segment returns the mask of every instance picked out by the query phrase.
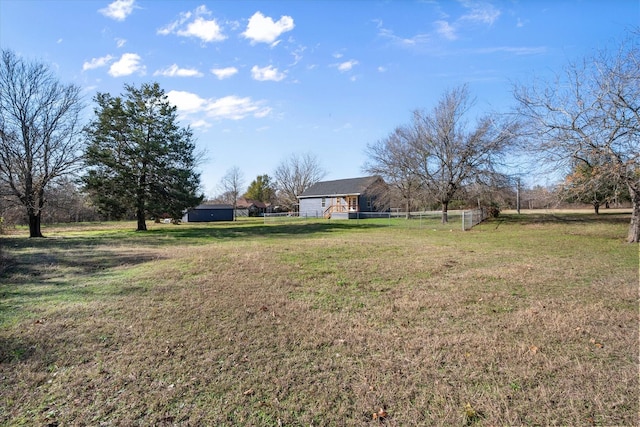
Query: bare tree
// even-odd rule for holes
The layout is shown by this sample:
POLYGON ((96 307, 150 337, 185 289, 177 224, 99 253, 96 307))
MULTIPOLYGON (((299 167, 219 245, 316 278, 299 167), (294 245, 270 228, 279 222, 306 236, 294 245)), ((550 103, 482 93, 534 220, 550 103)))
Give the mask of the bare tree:
POLYGON ((547 209, 559 207, 560 203, 559 197, 556 193, 554 188, 537 185, 531 188, 524 188, 521 192, 521 202, 525 207, 527 209, 547 209))
POLYGON ((228 170, 221 180, 220 185, 222 192, 233 206, 234 214, 234 221, 238 197, 243 193, 244 181, 244 176, 241 170, 236 166, 234 166, 228 170))
POLYGON ((29 63, 9 50, 3 50, 0 66, 0 184, 6 185, 26 210, 29 222, 30 237, 42 237, 41 228, 42 212, 46 204, 45 189, 55 179, 66 174, 73 173, 80 164, 82 143, 79 116, 83 106, 81 99, 81 89, 74 85, 62 85, 44 63, 29 63))
POLYGON ((528 121, 528 144, 542 160, 556 169, 567 171, 577 164, 582 164, 596 172, 591 174, 592 181, 601 180, 624 183, 628 188, 633 207, 627 242, 640 242, 640 64, 638 31, 626 38, 615 50, 604 50, 582 62, 569 64, 554 82, 545 82, 517 86, 514 91, 515 98, 519 102, 518 113, 528 121), (592 159, 598 159, 598 164, 593 163, 592 159))
POLYGON ((510 122, 497 116, 482 116, 473 128, 468 127, 465 119, 474 103, 470 98, 468 86, 463 86, 447 91, 431 112, 415 111, 410 134, 407 138, 410 146, 408 164, 419 179, 421 184, 442 206, 442 223, 448 222, 448 205, 467 183, 481 183, 490 187, 494 181, 502 181, 504 177, 497 169, 508 148, 514 145, 518 134, 518 123, 514 121, 510 122))
POLYGON ((393 192, 398 194, 404 206, 406 217, 408 218, 412 209, 421 186, 410 165, 411 133, 408 129, 399 126, 389 136, 374 143, 368 144, 365 153, 369 157, 362 169, 369 174, 381 176, 393 192))
POLYGON ((297 197, 312 185, 318 182, 326 175, 326 171, 322 168, 317 157, 311 153, 307 153, 302 155, 294 154, 281 162, 274 172, 274 177, 280 203, 290 209, 292 209, 297 205, 298 201, 297 197))
POLYGON ((68 177, 63 177, 51 183, 46 192, 47 204, 47 210, 43 212, 42 223, 59 223, 70 222, 93 221, 100 219, 101 215, 99 214, 97 209, 91 202, 89 197, 83 193, 76 183, 68 177))

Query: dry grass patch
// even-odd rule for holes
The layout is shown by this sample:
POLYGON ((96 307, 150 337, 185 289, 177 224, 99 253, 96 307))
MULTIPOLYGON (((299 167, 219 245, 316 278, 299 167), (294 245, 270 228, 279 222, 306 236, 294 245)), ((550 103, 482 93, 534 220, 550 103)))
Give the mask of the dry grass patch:
POLYGON ((48 242, 41 249, 19 239, 13 254, 18 263, 2 276, 3 309, 10 310, 0 331, 0 422, 13 425, 139 425, 638 425, 638 248, 622 242, 626 225, 613 218, 583 222, 549 220, 531 221, 508 217, 465 233, 356 225, 275 226, 249 230, 256 225, 233 226, 233 230, 182 227, 179 237, 158 231, 155 246, 147 234, 95 239, 82 259, 83 240, 48 242), (39 257, 47 255, 50 267, 34 277, 39 257))

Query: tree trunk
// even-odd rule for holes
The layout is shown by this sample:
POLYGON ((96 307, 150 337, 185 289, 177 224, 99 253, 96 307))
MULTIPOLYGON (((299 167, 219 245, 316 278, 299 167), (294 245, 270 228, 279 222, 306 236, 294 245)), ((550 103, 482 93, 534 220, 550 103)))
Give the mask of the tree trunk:
POLYGON ((145 193, 147 185, 146 182, 146 176, 147 163, 146 159, 143 159, 142 172, 138 183, 138 187, 136 191, 136 205, 137 231, 147 231, 146 223, 145 210, 145 193))
POLYGON ((632 200, 633 206, 632 214, 630 224, 628 237, 626 242, 633 243, 639 243, 640 241, 640 188, 633 188, 633 186, 629 185, 629 192, 632 200))
POLYGON ((443 201, 442 204, 442 224, 447 224, 448 222, 448 205, 449 201, 443 201))
POLYGON ((142 209, 138 208, 136 213, 137 221, 137 231, 147 231, 144 208, 142 209))
POLYGON ((44 237, 41 232, 41 216, 39 213, 37 214, 31 211, 28 213, 29 221, 29 230, 31 238, 40 238, 44 237))
POLYGON ((594 210, 596 215, 599 215, 599 210, 600 204, 596 202, 593 203, 594 210))

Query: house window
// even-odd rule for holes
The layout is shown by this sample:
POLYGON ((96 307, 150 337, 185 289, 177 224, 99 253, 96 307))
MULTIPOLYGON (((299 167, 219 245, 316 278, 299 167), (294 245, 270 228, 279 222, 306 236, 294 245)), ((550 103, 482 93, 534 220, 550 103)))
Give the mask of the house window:
POLYGON ((326 199, 324 196, 321 200, 321 207, 324 207, 322 208, 326 207, 326 199))
POLYGON ((367 207, 370 211, 372 207, 372 197, 367 197, 367 207))

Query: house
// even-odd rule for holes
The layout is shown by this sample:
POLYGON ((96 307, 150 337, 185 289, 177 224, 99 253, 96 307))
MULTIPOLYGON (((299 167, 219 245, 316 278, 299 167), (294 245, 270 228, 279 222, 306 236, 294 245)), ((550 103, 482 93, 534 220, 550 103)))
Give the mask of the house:
POLYGON ((335 219, 351 219, 365 216, 365 212, 377 212, 386 211, 386 207, 382 207, 380 201, 386 189, 386 185, 383 179, 377 176, 364 177, 320 182, 313 185, 298 196, 300 216, 313 217, 321 217, 335 219))
POLYGON ((238 199, 236 203, 236 215, 240 217, 241 216, 248 216, 252 217, 263 216, 269 209, 270 205, 263 202, 257 200, 247 199, 243 197, 238 199))
POLYGON ((184 215, 182 219, 183 222, 202 222, 225 221, 234 221, 234 211, 232 205, 222 204, 203 204, 188 210, 184 215))

